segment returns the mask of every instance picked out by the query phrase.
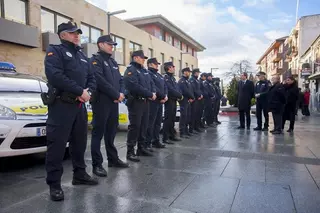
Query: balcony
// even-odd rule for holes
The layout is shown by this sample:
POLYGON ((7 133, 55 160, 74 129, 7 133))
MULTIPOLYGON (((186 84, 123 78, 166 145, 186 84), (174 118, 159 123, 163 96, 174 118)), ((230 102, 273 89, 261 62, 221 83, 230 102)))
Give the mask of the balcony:
POLYGON ((277 63, 275 62, 279 62, 282 58, 282 54, 278 52, 275 52, 272 56, 271 58, 272 62, 277 63))
POLYGON ((277 67, 273 67, 275 68, 271 69, 271 75, 273 75, 282 74, 283 70, 283 68, 277 67))
POLYGON ((299 70, 295 68, 296 69, 291 69, 291 74, 297 76, 299 74, 299 70))
POLYGON ((294 57, 298 55, 298 51, 296 46, 292 46, 292 50, 291 55, 294 57))

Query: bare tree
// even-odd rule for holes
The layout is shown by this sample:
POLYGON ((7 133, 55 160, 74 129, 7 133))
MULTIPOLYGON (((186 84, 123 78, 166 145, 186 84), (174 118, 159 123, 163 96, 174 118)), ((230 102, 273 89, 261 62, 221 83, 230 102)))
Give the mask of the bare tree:
POLYGON ((251 61, 246 60, 242 60, 233 64, 233 65, 230 70, 231 71, 226 72, 225 75, 227 77, 231 77, 238 76, 245 72, 249 74, 251 74, 253 70, 252 66, 250 62, 251 61))

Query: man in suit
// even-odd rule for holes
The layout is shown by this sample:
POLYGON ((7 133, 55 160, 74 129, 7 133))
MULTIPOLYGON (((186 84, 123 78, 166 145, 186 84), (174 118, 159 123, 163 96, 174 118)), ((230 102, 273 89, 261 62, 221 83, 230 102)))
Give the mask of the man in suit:
POLYGON ((241 74, 240 79, 238 86, 238 105, 240 121, 240 125, 237 129, 244 129, 245 127, 245 119, 246 117, 246 121, 247 129, 250 129, 251 119, 250 115, 251 103, 252 98, 254 98, 254 84, 252 81, 248 80, 248 74, 244 72, 244 73, 241 74))

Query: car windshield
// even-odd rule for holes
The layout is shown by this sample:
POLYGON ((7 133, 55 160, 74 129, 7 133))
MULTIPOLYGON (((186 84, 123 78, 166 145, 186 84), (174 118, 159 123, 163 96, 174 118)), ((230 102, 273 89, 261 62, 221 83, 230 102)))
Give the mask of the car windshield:
POLYGON ((41 93, 41 89, 43 92, 47 92, 47 86, 45 82, 36 80, 34 79, 20 78, 4 77, 0 77, 0 92, 20 92, 37 93, 41 93))

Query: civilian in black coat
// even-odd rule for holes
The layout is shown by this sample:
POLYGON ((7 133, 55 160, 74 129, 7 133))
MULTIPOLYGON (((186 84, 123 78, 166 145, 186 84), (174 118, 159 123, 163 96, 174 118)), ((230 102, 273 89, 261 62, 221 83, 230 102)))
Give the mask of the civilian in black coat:
POLYGON ((240 124, 239 129, 244 129, 245 127, 245 118, 246 116, 246 120, 247 128, 250 129, 251 119, 250 115, 251 103, 252 98, 254 98, 254 91, 255 93, 254 87, 254 83, 246 78, 248 77, 247 73, 243 73, 240 78, 241 78, 240 82, 238 84, 238 92, 237 90, 238 98, 238 106, 240 118, 240 124))
POLYGON ((287 132, 293 132, 295 120, 296 108, 299 97, 299 91, 296 80, 292 77, 288 77, 284 85, 287 99, 284 112, 283 115, 282 125, 282 129, 284 129, 285 124, 286 120, 289 120, 290 122, 290 126, 287 132))
POLYGON ((274 123, 274 130, 270 131, 271 133, 276 134, 281 134, 282 132, 282 117, 284 110, 284 109, 286 102, 286 96, 284 87, 280 82, 280 77, 275 75, 272 79, 272 84, 273 84, 270 89, 268 95, 268 108, 270 112, 272 112, 274 123))

